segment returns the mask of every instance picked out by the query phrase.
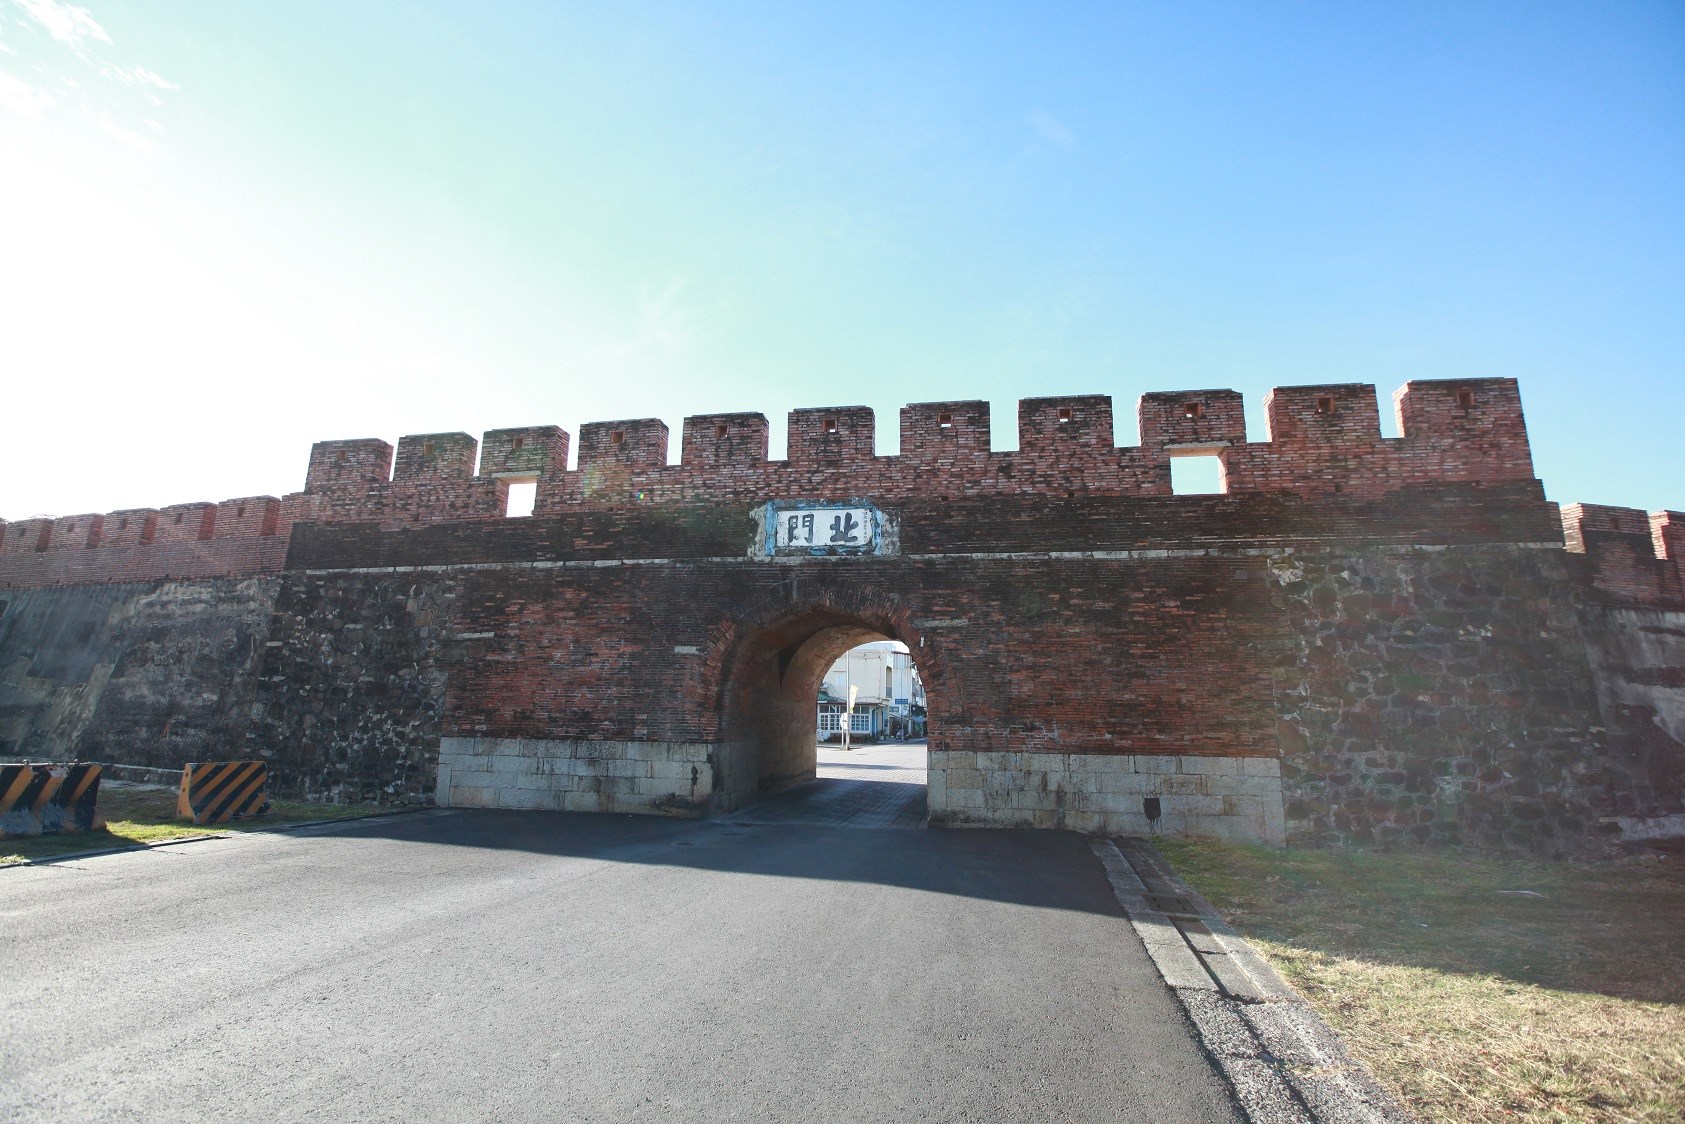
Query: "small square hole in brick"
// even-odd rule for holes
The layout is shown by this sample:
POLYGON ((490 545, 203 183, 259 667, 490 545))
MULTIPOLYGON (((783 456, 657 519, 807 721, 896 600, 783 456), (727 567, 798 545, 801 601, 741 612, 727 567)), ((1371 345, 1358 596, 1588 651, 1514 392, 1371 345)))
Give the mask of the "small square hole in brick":
POLYGON ((525 442, 525 438, 521 436, 517 436, 512 439, 511 450, 514 452, 518 452, 523 449, 525 442))
POLYGON ((128 521, 126 518, 119 521, 119 531, 125 531, 128 529, 128 521))
POLYGON ((1058 424, 1067 424, 1071 422, 1073 416, 1071 408, 1065 407, 1058 409, 1057 418, 1058 424))
POLYGON ((1223 494, 1226 490, 1224 468, 1220 456, 1215 454, 1174 456, 1170 461, 1172 490, 1173 495, 1194 495, 1223 494))
POLYGON ((527 517, 532 515, 535 508, 537 480, 511 481, 507 488, 505 516, 512 518, 527 517))
POLYGON ((1198 401, 1191 401, 1184 404, 1183 412, 1186 419, 1199 419, 1203 414, 1203 403, 1198 401))
POLYGON ((1472 390, 1465 389, 1457 391, 1457 399, 1459 407, 1465 409, 1472 408, 1475 404, 1475 396, 1472 390))
POLYGON ((422 454, 423 458, 432 458, 435 453, 435 446, 434 442, 428 441, 423 443, 422 454))
POLYGON ((940 428, 952 428, 954 423, 952 413, 941 413, 938 418, 938 423, 940 428))
POLYGON ((624 444, 625 435, 624 431, 620 430, 611 431, 610 439, 611 444, 617 446, 624 444))
POLYGON ((1316 412, 1321 415, 1332 415, 1335 411, 1335 400, 1331 397, 1318 397, 1316 401, 1316 412))
POLYGON ((724 424, 716 425, 715 432, 716 438, 725 438, 728 434, 729 430, 728 426, 724 424))
POLYGON ((826 418, 823 422, 823 432, 827 434, 835 434, 838 430, 838 424, 836 418, 826 418))
POLYGON ((173 518, 173 523, 176 525, 180 525, 182 521, 183 517, 182 513, 177 512, 173 518))
POLYGON ((237 506, 236 517, 244 517, 246 513, 246 506, 243 504, 237 506))

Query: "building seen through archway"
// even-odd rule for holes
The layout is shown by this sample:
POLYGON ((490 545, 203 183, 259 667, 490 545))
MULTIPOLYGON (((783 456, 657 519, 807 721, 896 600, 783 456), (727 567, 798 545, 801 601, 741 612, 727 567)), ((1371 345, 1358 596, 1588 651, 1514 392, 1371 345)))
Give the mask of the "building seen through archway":
POLYGON ((924 738, 926 730, 926 710, 923 684, 906 644, 887 640, 863 644, 842 655, 829 669, 820 686, 817 710, 817 732, 820 743, 840 743, 846 724, 851 743, 898 742, 924 738))

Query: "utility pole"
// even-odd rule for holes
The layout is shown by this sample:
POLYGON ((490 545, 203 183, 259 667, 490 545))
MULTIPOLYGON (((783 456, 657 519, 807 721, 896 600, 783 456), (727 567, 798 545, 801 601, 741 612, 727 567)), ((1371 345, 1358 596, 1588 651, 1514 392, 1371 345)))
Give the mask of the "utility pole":
POLYGON ((851 683, 848 688, 848 696, 843 725, 843 751, 850 751, 850 744, 852 721, 852 716, 858 692, 858 686, 851 683))

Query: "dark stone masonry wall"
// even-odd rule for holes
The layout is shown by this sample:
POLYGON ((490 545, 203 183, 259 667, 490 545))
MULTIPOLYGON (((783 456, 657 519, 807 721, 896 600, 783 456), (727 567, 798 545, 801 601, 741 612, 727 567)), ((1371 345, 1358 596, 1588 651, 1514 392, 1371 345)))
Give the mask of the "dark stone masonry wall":
POLYGON ((289 574, 279 585, 274 605, 274 625, 267 641, 241 755, 270 759, 274 783, 281 796, 337 802, 426 803, 433 795, 441 714, 447 686, 439 655, 454 610, 455 582, 437 579, 362 577, 325 581, 289 574))
POLYGON ((1269 560, 1273 601, 1285 616, 1291 639, 1275 672, 1289 839, 1310 844, 1466 843, 1492 847, 1573 848, 1618 808, 1659 812, 1668 802, 1629 753, 1611 751, 1597 718, 1597 699, 1565 557, 1561 551, 1496 547, 1449 550, 1401 549, 1278 555, 1269 560))

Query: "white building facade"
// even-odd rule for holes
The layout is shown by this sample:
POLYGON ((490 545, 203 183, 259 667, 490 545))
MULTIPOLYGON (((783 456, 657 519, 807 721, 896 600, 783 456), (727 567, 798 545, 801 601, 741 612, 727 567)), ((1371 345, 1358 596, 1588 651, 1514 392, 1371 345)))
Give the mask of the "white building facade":
POLYGON ((925 697, 922 683, 907 647, 896 641, 881 641, 860 646, 841 656, 826 674, 820 691, 817 728, 820 739, 837 738, 842 730, 851 686, 857 690, 850 728, 852 734, 877 737, 896 736, 916 737, 924 734, 925 697))

